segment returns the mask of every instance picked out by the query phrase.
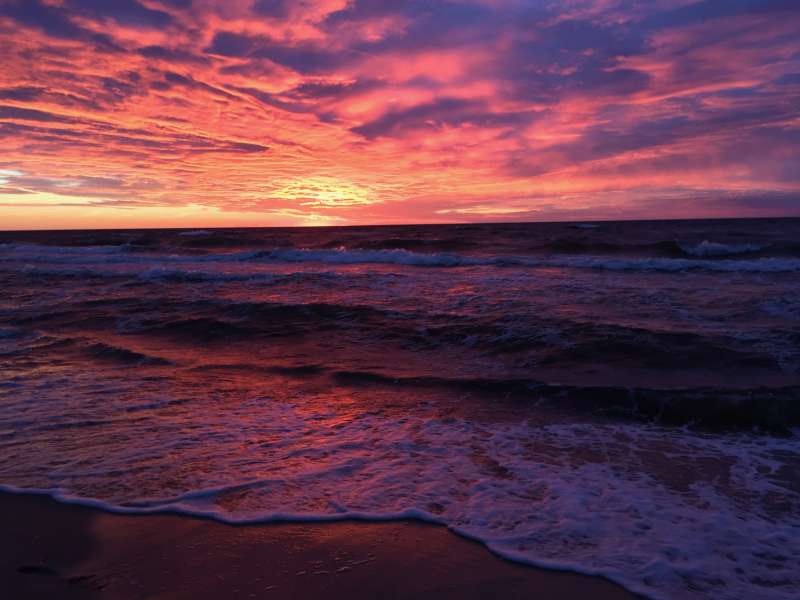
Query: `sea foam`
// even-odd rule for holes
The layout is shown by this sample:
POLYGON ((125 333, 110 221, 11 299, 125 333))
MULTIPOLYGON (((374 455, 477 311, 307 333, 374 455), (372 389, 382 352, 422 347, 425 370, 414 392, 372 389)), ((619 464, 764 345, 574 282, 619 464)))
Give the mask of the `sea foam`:
POLYGON ((342 264, 366 264, 373 263, 428 267, 494 266, 583 268, 622 271, 661 271, 672 272, 694 270, 725 272, 790 272, 800 270, 800 259, 784 258, 768 258, 744 260, 711 260, 671 258, 618 258, 599 256, 579 256, 557 255, 540 257, 511 255, 488 256, 441 253, 418 253, 402 249, 386 250, 350 250, 342 248, 331 250, 293 249, 280 249, 245 258, 245 260, 263 260, 293 262, 312 262, 342 264))
MULTIPOLYGON (((185 513, 237 524, 296 521, 419 519, 444 525, 459 534, 483 542, 498 555, 527 564, 602 575, 652 598, 793 598, 800 590, 799 518, 793 512, 776 517, 760 499, 772 496, 777 506, 799 500, 775 472, 788 455, 798 454, 792 441, 757 437, 732 440, 652 427, 563 425, 538 427, 525 423, 494 424, 411 415, 394 421, 374 415, 348 416, 322 408, 274 403, 268 411, 253 412, 263 401, 242 403, 252 419, 235 440, 245 439, 258 428, 263 450, 257 465, 251 457, 240 457, 229 443, 219 443, 233 432, 206 431, 202 448, 215 444, 217 465, 228 467, 195 489, 163 480, 160 494, 136 495, 137 484, 154 490, 150 466, 137 475, 156 455, 142 447, 124 452, 71 463, 67 454, 44 473, 13 477, 23 484, 2 490, 46 492, 63 501, 82 503, 121 513, 185 513), (702 476, 675 464, 693 464, 716 465, 724 477, 702 476), (110 485, 110 477, 126 477, 125 486, 110 485), (57 487, 42 487, 45 479, 57 487)), ((198 432, 159 443, 159 449, 193 462, 189 445, 198 432)), ((153 410, 182 408, 154 402, 153 410)), ((110 425, 100 421, 92 430, 110 425)))
POLYGON ((703 257, 718 257, 757 252, 764 249, 766 245, 749 243, 741 244, 727 244, 712 242, 705 240, 695 245, 685 244, 679 244, 680 248, 686 253, 694 256, 703 257))

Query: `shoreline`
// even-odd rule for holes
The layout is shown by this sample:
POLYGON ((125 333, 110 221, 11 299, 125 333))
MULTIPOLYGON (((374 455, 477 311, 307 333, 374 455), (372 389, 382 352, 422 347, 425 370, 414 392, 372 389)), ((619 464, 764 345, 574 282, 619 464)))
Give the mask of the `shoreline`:
POLYGON ((605 578, 523 565, 498 557, 480 543, 460 536, 442 526, 411 520, 377 522, 355 521, 278 523, 231 525, 200 517, 172 514, 123 515, 89 506, 63 503, 43 494, 0 492, 0 529, 6 542, 0 545, 0 589, 8 590, 12 598, 63 598, 69 600, 155 598, 349 598, 545 598, 612 600, 639 597, 605 578))

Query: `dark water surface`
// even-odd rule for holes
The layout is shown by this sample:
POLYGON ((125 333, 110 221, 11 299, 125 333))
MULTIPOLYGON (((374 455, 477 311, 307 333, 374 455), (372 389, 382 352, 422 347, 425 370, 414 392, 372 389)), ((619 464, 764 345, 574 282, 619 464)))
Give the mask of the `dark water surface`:
POLYGON ((0 232, 0 483, 144 511, 169 507, 234 521, 414 517, 441 522, 515 560, 604 575, 656 598, 792 598, 800 594, 800 275, 800 220, 721 221, 375 227, 364 228, 54 232, 0 232))

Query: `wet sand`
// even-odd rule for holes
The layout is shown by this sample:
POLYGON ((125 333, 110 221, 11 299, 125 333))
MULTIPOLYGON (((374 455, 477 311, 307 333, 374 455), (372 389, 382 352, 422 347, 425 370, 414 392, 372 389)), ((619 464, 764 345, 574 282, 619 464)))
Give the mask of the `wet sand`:
POLYGON ((232 526, 197 518, 173 515, 121 516, 86 507, 62 504, 44 496, 0 494, 0 586, 5 598, 121 599, 312 598, 490 598, 581 599, 606 600, 634 598, 632 594, 605 579, 523 566, 500 559, 479 544, 462 538, 441 527, 413 522, 366 523, 356 522, 314 524, 302 523, 232 526))

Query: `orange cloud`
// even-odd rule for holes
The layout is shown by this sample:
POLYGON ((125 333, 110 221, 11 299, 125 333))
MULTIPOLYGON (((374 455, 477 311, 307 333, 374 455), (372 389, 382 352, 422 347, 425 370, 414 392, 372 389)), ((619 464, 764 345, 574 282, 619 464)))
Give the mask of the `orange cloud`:
POLYGON ((0 77, 0 228, 82 226, 247 225, 571 218, 800 214, 800 46, 796 38, 800 17, 785 2, 769 1, 738 9, 720 0, 630 4, 621 0, 578 0, 548 5, 507 1, 384 1, 192 0, 8 0, 0 4, 0 49, 5 57, 0 77))

